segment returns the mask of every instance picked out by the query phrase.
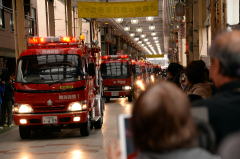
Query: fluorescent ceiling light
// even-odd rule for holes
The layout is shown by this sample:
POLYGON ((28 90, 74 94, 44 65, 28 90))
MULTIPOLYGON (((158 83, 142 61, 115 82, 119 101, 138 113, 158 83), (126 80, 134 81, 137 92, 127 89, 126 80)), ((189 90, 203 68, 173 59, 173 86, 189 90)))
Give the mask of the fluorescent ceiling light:
POLYGON ((151 42, 147 42, 145 43, 149 45, 150 43, 151 42))
POLYGON ((131 24, 138 24, 139 20, 137 19, 132 19, 131 22, 131 24))
POLYGON ((136 41, 139 41, 139 38, 137 37, 133 39, 136 41))
POLYGON ((156 33, 154 32, 150 34, 152 35, 150 36, 156 36, 156 33))
POLYGON ((153 21, 154 19, 154 17, 150 16, 145 18, 147 19, 145 20, 149 21, 153 21))
POLYGON ((154 24, 153 26, 152 24, 150 27, 149 25, 149 30, 154 30, 155 28, 154 24))
POLYGON ((143 34, 142 33, 141 38, 145 38, 146 36, 147 35, 143 34))
POLYGON ((138 41, 139 44, 142 44, 142 41, 138 41))
POLYGON ((117 18, 114 20, 118 23, 122 23, 123 22, 123 18, 117 18))
POLYGON ((153 37, 153 40, 158 40, 158 37, 153 37))
POLYGON ((143 40, 146 42, 149 40, 146 38, 143 40))
POLYGON ((156 39, 155 43, 159 43, 158 39, 157 41, 156 39))
POLYGON ((141 28, 137 28, 136 31, 138 32, 142 32, 144 30, 141 28))
POLYGON ((135 33, 131 33, 130 36, 133 37, 135 36, 135 33))
POLYGON ((125 26, 127 27, 124 27, 124 31, 130 31, 130 27, 129 26, 125 26))
POLYGON ((148 50, 148 54, 152 55, 153 54, 149 51, 148 50))

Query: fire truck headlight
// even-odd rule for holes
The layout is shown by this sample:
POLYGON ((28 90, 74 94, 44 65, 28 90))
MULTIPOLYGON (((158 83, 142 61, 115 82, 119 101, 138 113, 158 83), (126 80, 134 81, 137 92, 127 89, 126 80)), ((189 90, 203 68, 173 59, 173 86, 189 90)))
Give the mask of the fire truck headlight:
POLYGON ((137 86, 138 87, 142 90, 145 90, 145 86, 142 80, 137 80, 135 83, 137 86))
POLYGON ((150 77, 152 82, 155 82, 155 78, 154 75, 151 75, 150 77))
POLYGON ((123 86, 123 89, 126 90, 131 90, 132 87, 130 86, 123 86))
POLYGON ((32 107, 28 104, 20 104, 18 108, 18 111, 16 112, 21 113, 29 113, 33 112, 33 111, 32 107))
POLYGON ((79 102, 73 102, 69 104, 68 110, 71 111, 79 111, 86 110, 87 109, 87 105, 85 104, 83 104, 79 102))

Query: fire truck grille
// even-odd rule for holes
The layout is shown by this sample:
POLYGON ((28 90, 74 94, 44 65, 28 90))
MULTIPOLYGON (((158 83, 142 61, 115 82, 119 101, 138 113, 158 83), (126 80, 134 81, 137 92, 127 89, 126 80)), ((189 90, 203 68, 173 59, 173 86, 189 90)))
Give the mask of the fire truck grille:
POLYGON ((55 112, 61 112, 66 111, 66 107, 64 106, 34 106, 34 112, 50 112, 48 111, 55 112))
POLYGON ((121 91, 122 90, 122 86, 111 86, 107 88, 109 89, 107 90, 112 91, 121 91))

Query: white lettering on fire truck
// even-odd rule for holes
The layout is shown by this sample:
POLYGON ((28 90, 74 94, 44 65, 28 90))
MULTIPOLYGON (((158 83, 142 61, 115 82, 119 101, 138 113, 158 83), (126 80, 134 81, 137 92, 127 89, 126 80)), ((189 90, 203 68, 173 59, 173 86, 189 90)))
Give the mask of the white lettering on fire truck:
POLYGON ((55 49, 48 49, 50 50, 46 49, 44 49, 40 51, 42 52, 40 53, 47 54, 59 54, 61 52, 59 50, 55 49))
POLYGON ((77 99, 77 95, 75 94, 73 95, 59 95, 59 100, 66 100, 69 99, 67 100, 72 99, 77 99))
POLYGON ((112 83, 117 84, 117 83, 120 84, 125 84, 127 82, 123 81, 115 81, 112 83))

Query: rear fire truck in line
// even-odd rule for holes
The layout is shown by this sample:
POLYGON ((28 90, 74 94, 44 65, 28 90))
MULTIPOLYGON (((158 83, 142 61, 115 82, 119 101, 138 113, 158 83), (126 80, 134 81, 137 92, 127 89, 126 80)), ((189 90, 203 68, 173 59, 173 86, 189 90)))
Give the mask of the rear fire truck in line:
POLYGON ((80 128, 80 132, 82 136, 88 136, 91 128, 101 129, 103 122, 103 109, 104 105, 101 98, 100 79, 98 72, 99 68, 96 64, 99 60, 96 55, 100 51, 96 48, 89 49, 83 42, 79 43, 75 38, 67 37, 50 37, 46 38, 38 37, 29 38, 29 44, 28 49, 22 52, 18 60, 15 88, 15 104, 13 109, 15 125, 19 125, 20 137, 23 139, 31 137, 32 131, 37 130, 43 127, 52 127, 60 129, 65 127, 72 128, 80 128))
POLYGON ((100 68, 103 81, 103 95, 106 99, 106 101, 110 101, 110 98, 115 98, 128 97, 128 101, 131 102, 133 98, 133 87, 134 79, 132 69, 132 65, 130 56, 126 55, 110 55, 106 56, 102 56, 101 59, 102 60, 100 68))

